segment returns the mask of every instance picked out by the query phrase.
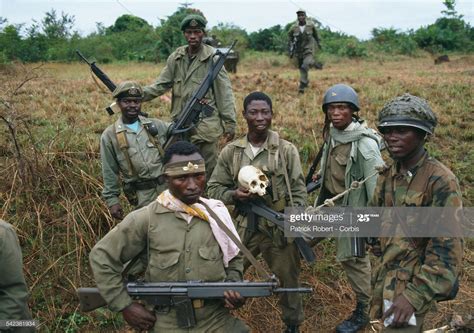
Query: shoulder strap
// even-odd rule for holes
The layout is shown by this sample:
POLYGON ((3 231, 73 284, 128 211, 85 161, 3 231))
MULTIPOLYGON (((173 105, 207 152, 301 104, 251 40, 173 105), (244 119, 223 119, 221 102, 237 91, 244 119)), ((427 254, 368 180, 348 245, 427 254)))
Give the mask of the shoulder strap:
POLYGON ((130 171, 129 176, 129 177, 133 177, 138 178, 138 174, 137 174, 135 169, 133 166, 130 156, 128 152, 129 144, 126 135, 126 131, 123 131, 117 132, 117 129, 115 128, 116 139, 117 139, 119 146, 120 149, 124 155, 128 165, 130 171))
POLYGON ((279 139, 278 153, 282 162, 282 165, 284 174, 285 182, 287 189, 290 201, 290 206, 294 208, 294 204, 291 189, 291 185, 289 179, 287 167, 286 159, 284 155, 281 150, 281 149, 283 145, 283 140, 279 139))
POLYGON ((150 141, 158 150, 161 157, 162 159, 164 156, 164 151, 163 147, 156 136, 153 136, 150 132, 150 128, 148 127, 154 126, 156 130, 156 125, 152 123, 145 123, 147 124, 143 124, 145 130, 148 136, 150 141))
POLYGON ((199 202, 203 205, 219 226, 226 234, 237 246, 240 250, 247 258, 252 264, 255 268, 257 270, 258 274, 270 280, 275 278, 268 274, 263 267, 244 244, 238 239, 235 235, 225 224, 220 218, 207 204, 200 200, 199 202))
POLYGON ((243 149, 240 149, 240 147, 234 146, 233 147, 233 158, 232 162, 234 182, 237 182, 238 176, 238 174, 240 170, 243 154, 243 149))

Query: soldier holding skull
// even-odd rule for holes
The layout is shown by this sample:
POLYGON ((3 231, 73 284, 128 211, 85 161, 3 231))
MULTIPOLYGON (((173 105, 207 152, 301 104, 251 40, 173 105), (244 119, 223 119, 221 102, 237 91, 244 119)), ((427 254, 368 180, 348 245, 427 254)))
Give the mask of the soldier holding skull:
MULTIPOLYGON (((243 204, 250 200, 262 200, 271 208, 277 211, 282 211, 286 206, 301 205, 306 205, 307 195, 298 150, 293 144, 280 138, 278 134, 270 129, 273 114, 271 98, 262 92, 252 92, 244 100, 244 107, 243 116, 247 122, 248 130, 247 134, 226 146, 219 155, 216 166, 208 183, 208 195, 213 198, 221 200, 226 204, 243 204), (238 184, 238 179, 241 168, 250 165, 256 167, 264 173, 271 187, 262 191, 260 186, 255 191, 238 184), (266 192, 261 198, 257 191, 266 192)), ((283 287, 298 287, 298 281, 300 270, 300 262, 299 255, 296 245, 271 223, 259 221, 257 230, 250 230, 246 216, 237 210, 237 230, 243 242, 254 255, 261 253, 271 270, 279 279, 283 287)), ((304 318, 301 295, 286 293, 280 297, 280 305, 282 309, 282 320, 287 326, 285 332, 299 332, 299 326, 304 318)), ((244 272, 251 264, 246 259, 244 265, 244 272)), ((241 180, 247 178, 247 184, 250 176, 241 175, 241 180)), ((260 177, 259 182, 265 182, 265 177, 260 177)), ((255 172, 255 177, 259 177, 255 172)))

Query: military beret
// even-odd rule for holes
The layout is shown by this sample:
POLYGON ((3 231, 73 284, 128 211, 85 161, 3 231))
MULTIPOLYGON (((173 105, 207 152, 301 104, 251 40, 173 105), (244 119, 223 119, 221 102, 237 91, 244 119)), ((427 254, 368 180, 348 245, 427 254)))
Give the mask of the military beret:
POLYGON ((203 16, 195 14, 191 14, 187 16, 186 16, 181 23, 181 30, 183 31, 188 28, 199 28, 203 30, 205 29, 207 22, 207 21, 203 16))
POLYGON ((124 81, 117 85, 116 89, 113 92, 113 97, 118 99, 122 98, 131 97, 137 97, 142 98, 144 95, 141 85, 136 82, 132 81, 124 81))

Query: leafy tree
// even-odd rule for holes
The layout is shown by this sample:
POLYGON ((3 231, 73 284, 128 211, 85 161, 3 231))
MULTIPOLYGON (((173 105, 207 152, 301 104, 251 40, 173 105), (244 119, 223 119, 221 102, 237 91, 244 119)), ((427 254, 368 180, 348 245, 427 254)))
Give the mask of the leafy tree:
POLYGON ((121 16, 115 21, 114 25, 106 29, 106 33, 109 34, 114 33, 136 31, 136 32, 140 31, 144 29, 150 29, 151 27, 149 23, 145 20, 136 16, 126 14, 121 16))
POLYGON ((247 32, 243 29, 233 24, 225 23, 218 23, 218 25, 209 30, 206 35, 210 36, 215 35, 216 37, 223 46, 229 46, 235 40, 237 40, 236 48, 239 50, 243 50, 247 49, 249 41, 248 40, 248 36, 247 32))
POLYGON ((71 31, 75 21, 75 17, 69 15, 62 12, 60 18, 54 9, 50 10, 52 11, 46 13, 44 18, 42 19, 41 24, 43 32, 48 39, 52 40, 65 39, 71 36, 71 31))

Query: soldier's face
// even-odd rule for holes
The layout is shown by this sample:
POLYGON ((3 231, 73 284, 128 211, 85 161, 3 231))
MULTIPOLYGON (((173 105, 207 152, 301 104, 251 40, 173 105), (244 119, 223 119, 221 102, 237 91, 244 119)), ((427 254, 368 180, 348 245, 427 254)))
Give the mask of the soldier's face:
POLYGON ((413 156, 423 147, 425 134, 422 130, 417 130, 416 128, 405 126, 394 126, 392 127, 386 127, 381 130, 391 156, 397 160, 404 160, 413 156))
POLYGON ((272 111, 269 104, 265 101, 261 100, 253 100, 248 104, 246 110, 242 113, 247 122, 249 132, 262 133, 267 132, 271 125, 272 119, 272 111))
POLYGON ((201 45, 204 35, 204 31, 201 29, 191 28, 187 28, 189 29, 185 29, 184 34, 186 40, 189 46, 193 48, 198 47, 201 45))
POLYGON ((328 105, 327 110, 328 117, 334 127, 340 130, 347 128, 352 121, 352 110, 348 103, 332 103, 328 105))
POLYGON ((301 23, 305 23, 306 19, 306 15, 303 13, 298 13, 297 16, 298 22, 301 23))
MULTIPOLYGON (((180 176, 166 176, 169 191, 174 196, 184 203, 190 205, 198 202, 199 198, 203 194, 206 183, 206 176, 204 172, 199 173, 187 174, 180 176)), ((201 160, 203 158, 198 152, 191 155, 173 155, 169 162, 170 163, 201 160)))
POLYGON ((142 100, 141 98, 133 97, 127 97, 121 99, 117 101, 117 103, 122 113, 122 117, 124 121, 130 121, 134 122, 138 117, 139 114, 141 110, 141 106, 142 100))

